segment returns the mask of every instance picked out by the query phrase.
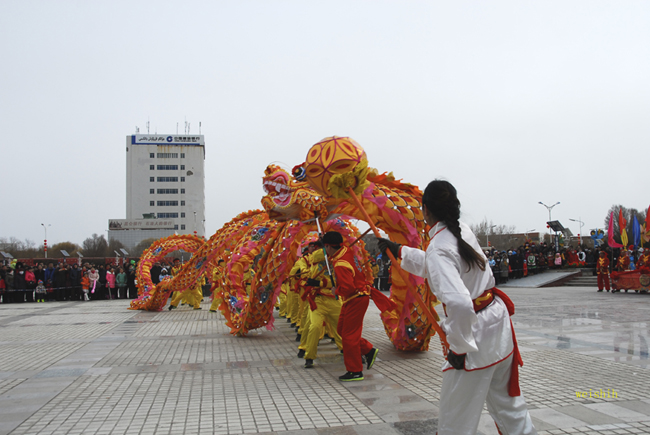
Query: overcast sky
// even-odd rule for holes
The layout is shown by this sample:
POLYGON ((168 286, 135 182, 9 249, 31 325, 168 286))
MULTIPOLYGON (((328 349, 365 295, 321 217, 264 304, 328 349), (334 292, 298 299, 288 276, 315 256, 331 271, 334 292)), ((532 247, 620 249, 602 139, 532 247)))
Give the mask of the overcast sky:
POLYGON ((646 179, 650 125, 650 3, 646 1, 342 1, 50 1, 4 0, 0 3, 0 104, 1 153, 0 236, 43 242, 43 223, 49 224, 48 243, 81 242, 93 233, 105 234, 109 218, 125 218, 125 137, 150 122, 150 133, 174 133, 188 121, 195 134, 201 121, 206 144, 206 227, 208 237, 240 212, 261 207, 261 178, 267 164, 278 163, 290 168, 303 161, 310 146, 327 136, 351 136, 366 150, 371 166, 422 187, 435 178, 446 178, 458 188, 465 222, 472 224, 487 218, 496 224, 515 225, 518 231, 544 230, 549 213, 539 202, 557 205, 551 215, 577 234, 580 228, 569 218, 584 220, 584 232, 602 226, 607 211, 614 203, 645 210, 649 204, 646 179))

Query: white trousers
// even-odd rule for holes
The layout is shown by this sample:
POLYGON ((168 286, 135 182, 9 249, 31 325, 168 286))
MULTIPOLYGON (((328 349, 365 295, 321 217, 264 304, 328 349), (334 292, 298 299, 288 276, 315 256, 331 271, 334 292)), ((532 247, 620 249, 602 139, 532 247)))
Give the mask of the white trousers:
POLYGON ((484 403, 486 403, 489 412, 503 435, 520 435, 537 434, 533 424, 523 395, 512 397, 508 395, 508 385, 511 369, 512 355, 503 361, 485 369, 470 371, 452 369, 443 373, 443 377, 440 398, 440 409, 438 425, 438 435, 476 435, 484 403))

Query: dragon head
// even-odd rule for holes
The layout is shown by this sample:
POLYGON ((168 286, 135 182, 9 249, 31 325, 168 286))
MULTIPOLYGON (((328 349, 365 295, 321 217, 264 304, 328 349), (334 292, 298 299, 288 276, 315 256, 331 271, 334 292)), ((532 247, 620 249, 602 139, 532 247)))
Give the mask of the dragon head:
POLYGON ((314 213, 318 212, 320 216, 326 216, 327 212, 325 208, 325 199, 311 188, 307 182, 297 181, 286 171, 278 166, 274 165, 269 165, 265 170, 265 174, 263 178, 263 187, 266 193, 261 202, 263 206, 270 218, 278 221, 299 220, 306 220, 314 217, 314 213))

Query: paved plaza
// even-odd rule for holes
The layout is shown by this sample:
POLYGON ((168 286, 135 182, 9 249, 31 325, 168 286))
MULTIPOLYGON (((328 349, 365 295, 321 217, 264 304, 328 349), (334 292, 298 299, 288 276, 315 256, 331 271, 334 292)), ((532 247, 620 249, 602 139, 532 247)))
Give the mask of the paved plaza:
MULTIPOLYGON (((321 341, 315 369, 305 370, 297 356, 296 332, 276 312, 275 331, 257 330, 244 337, 231 336, 220 313, 210 313, 207 299, 199 312, 186 307, 158 313, 127 310, 128 300, 36 303, 0 305, 0 434, 213 434, 273 433, 288 435, 434 434, 438 415, 442 357, 438 338, 433 337, 430 352, 406 353, 394 350, 384 332, 377 310, 372 303, 365 320, 364 334, 380 351, 377 361, 362 382, 340 383, 337 377, 346 371, 337 348, 327 340, 321 341)), ((586 433, 591 434, 650 434, 650 368, 648 364, 648 343, 650 332, 650 295, 596 293, 595 288, 507 288, 518 309, 513 318, 522 353, 521 386, 540 434, 586 433)), ((484 413, 479 430, 484 435, 498 433, 488 414, 484 413)))

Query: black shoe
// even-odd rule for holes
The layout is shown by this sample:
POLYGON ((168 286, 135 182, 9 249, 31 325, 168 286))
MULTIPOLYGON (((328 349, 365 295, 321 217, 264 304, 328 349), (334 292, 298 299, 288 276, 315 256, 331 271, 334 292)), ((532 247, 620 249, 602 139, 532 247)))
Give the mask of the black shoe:
POLYGON ((339 380, 344 382, 353 381, 360 381, 364 380, 364 377, 362 372, 350 372, 348 371, 347 373, 339 377, 339 380))
POLYGON ((306 352, 304 351, 306 350, 300 349, 299 350, 299 351, 297 355, 298 358, 303 358, 306 352))
POLYGON ((291 327, 294 328, 296 327, 296 323, 291 323, 291 327))
POLYGON ((200 307, 196 308, 193 308, 193 310, 202 310, 202 308, 200 307))
POLYGON ((301 340, 301 334, 297 334, 296 338, 296 342, 300 342, 301 340))
POLYGON ((314 367, 313 360, 314 359, 306 359, 305 362, 304 368, 312 368, 314 367))
POLYGON ((300 327, 298 326, 295 327, 295 332, 298 333, 300 327))
POLYGON ((213 313, 217 311, 215 310, 209 310, 209 312, 213 312, 213 313))
POLYGON ((371 369, 373 366, 375 362, 376 357, 379 351, 375 348, 374 347, 371 351, 366 354, 367 369, 371 369))
POLYGON ((291 323, 291 319, 287 317, 287 323, 291 323))
POLYGON ((170 305, 168 309, 168 310, 172 311, 170 310, 176 309, 176 307, 172 305, 170 305))
POLYGON ((597 290, 597 292, 603 292, 602 288, 601 290, 597 290))
POLYGON ((279 307, 276 306, 275 309, 277 311, 279 311, 279 307))

